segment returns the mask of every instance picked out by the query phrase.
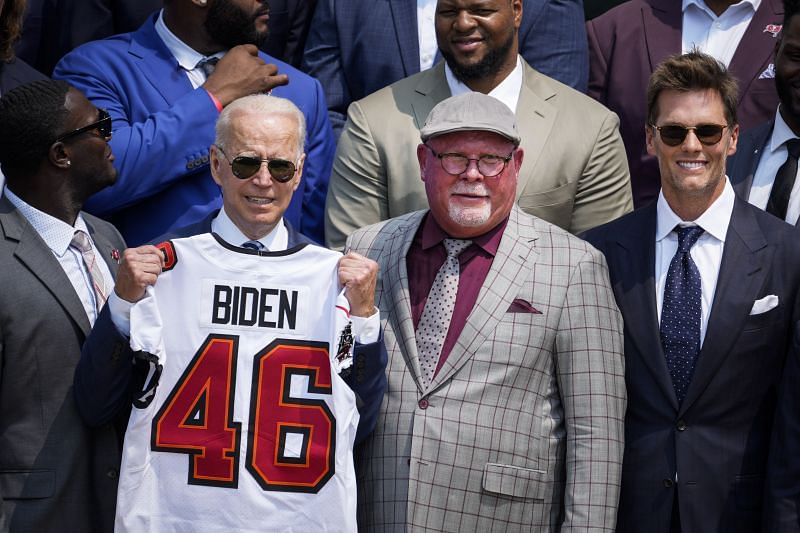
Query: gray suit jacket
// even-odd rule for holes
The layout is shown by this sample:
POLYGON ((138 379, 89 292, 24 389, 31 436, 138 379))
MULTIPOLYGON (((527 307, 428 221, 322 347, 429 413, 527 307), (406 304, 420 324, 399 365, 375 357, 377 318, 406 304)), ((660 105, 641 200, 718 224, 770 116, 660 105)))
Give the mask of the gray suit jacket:
MULTIPOLYGON (((523 61, 524 78, 516 113, 525 154, 517 188, 517 201, 523 210, 575 234, 614 219, 633 209, 630 182, 624 148, 619 134, 617 117, 592 99, 534 70, 523 61)), ((431 109, 451 94, 444 74, 444 63, 431 69, 404 79, 350 105, 346 126, 340 138, 328 192, 326 211, 326 239, 330 247, 341 248, 347 236, 356 229, 415 210, 428 208, 415 149, 420 142, 419 131, 431 109)))
POLYGON ((610 286, 604 257, 588 244, 549 224, 514 208, 476 303, 453 350, 429 387, 419 380, 420 370, 411 310, 405 257, 425 212, 414 212, 356 232, 348 241, 349 247, 379 262, 380 272, 376 298, 385 322, 384 338, 389 357, 388 388, 374 433, 356 451, 359 523, 361 531, 488 531, 612 531, 615 525, 623 447, 623 421, 626 399, 622 350, 622 323, 610 286), (515 312, 509 307, 517 298, 527 301, 537 312, 515 312))
MULTIPOLYGON (((73 373, 81 353, 81 346, 90 329, 86 312, 60 264, 35 230, 6 198, 0 199, 0 360, 0 532, 111 531, 113 524, 121 441, 120 435, 111 424, 92 430, 84 424, 78 414, 72 392, 73 373)), ((124 249, 124 241, 110 224, 84 213, 85 220, 99 253, 107 262, 112 274, 116 273, 116 262, 111 260, 111 249, 124 249)))

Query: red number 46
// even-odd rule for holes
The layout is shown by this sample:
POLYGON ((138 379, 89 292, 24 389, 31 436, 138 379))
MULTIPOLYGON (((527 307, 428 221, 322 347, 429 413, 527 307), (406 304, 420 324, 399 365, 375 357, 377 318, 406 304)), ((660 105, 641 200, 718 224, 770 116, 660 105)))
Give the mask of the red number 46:
MULTIPOLYGON (((264 490, 317 493, 333 475, 335 470, 335 419, 324 399, 291 397, 292 376, 307 376, 307 393, 327 395, 332 393, 328 348, 326 343, 277 339, 254 355, 249 416, 246 468, 264 490)), ((152 421, 151 448, 155 451, 189 454, 188 483, 236 488, 238 484, 241 423, 233 421, 238 336, 214 334, 208 336, 152 421)))

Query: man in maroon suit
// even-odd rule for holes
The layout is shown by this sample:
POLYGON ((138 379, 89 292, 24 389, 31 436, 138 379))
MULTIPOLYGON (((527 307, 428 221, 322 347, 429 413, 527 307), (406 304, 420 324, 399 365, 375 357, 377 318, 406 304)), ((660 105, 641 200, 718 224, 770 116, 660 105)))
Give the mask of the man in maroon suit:
POLYGON ((589 94, 619 115, 621 133, 626 146, 635 206, 639 208, 655 199, 660 188, 658 166, 654 157, 647 155, 645 146, 646 108, 645 94, 648 78, 658 64, 668 56, 695 46, 721 60, 739 82, 740 94, 737 110, 740 128, 744 131, 769 119, 774 115, 778 101, 774 81, 773 51, 782 25, 783 11, 781 0, 704 0, 631 0, 586 23, 590 59, 589 94))

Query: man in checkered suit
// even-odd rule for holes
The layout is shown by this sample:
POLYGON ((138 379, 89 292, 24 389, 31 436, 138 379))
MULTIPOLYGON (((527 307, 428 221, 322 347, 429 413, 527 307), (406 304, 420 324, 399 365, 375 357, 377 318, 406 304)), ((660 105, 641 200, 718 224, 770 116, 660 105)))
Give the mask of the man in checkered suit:
POLYGON ((514 205, 516 181, 523 155, 513 113, 503 103, 480 93, 470 93, 443 100, 429 114, 417 152, 430 209, 407 214, 355 232, 348 241, 349 248, 379 261, 381 271, 375 299, 386 319, 384 337, 389 356, 388 388, 374 433, 357 451, 359 524, 362 531, 612 531, 615 526, 621 469, 626 392, 624 383, 622 323, 609 283, 606 261, 595 249, 553 225, 526 214, 514 205), (439 279, 448 262, 445 240, 470 240, 469 245, 457 258, 457 289, 451 317, 443 308, 439 279), (428 306, 437 306, 443 342, 431 365, 429 342, 418 342, 421 330, 431 331, 428 306))

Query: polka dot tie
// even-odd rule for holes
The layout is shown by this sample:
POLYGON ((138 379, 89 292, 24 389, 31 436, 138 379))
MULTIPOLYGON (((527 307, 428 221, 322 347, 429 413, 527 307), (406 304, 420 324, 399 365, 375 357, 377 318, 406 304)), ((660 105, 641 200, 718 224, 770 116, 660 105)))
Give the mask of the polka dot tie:
POLYGON ((694 371, 695 365, 700 349, 701 301, 701 279, 699 271, 689 252, 704 231, 701 227, 697 226, 675 227, 678 238, 678 250, 670 263, 666 278, 661 318, 660 333, 662 345, 665 353, 667 364, 679 404, 683 401, 694 371))
POLYGON ((88 272, 95 298, 96 310, 101 310, 107 298, 107 289, 106 289, 103 276, 98 264, 87 233, 77 229, 69 245, 80 252, 88 272))
POLYGON ((430 291, 417 327, 416 338, 422 374, 425 384, 430 384, 435 374, 439 359, 454 310, 459 279, 460 266, 458 259, 458 255, 472 244, 471 240, 445 239, 444 244, 447 251, 447 257, 444 263, 437 273, 430 291))

